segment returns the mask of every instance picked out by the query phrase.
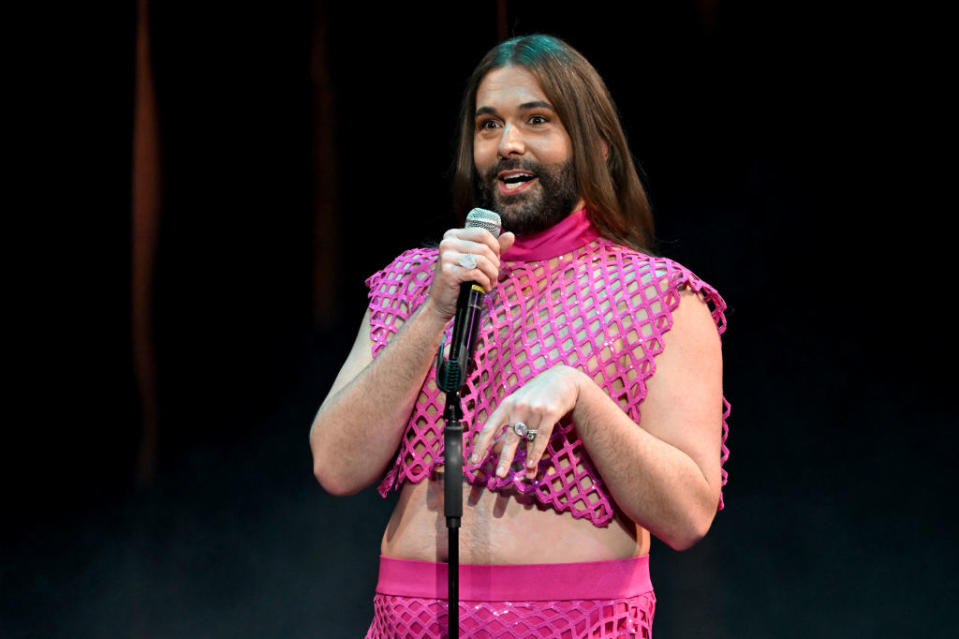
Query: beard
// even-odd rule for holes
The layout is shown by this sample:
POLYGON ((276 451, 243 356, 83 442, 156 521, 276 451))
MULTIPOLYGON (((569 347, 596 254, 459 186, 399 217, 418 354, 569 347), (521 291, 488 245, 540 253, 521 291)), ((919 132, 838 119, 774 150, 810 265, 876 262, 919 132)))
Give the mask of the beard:
POLYGON ((515 158, 501 160, 476 180, 476 195, 479 206, 499 213, 503 222, 503 231, 511 231, 518 235, 527 235, 544 231, 568 216, 580 198, 571 159, 561 164, 544 165, 515 158), (514 194, 504 194, 500 192, 497 175, 500 171, 520 169, 534 173, 539 183, 522 192, 514 194))

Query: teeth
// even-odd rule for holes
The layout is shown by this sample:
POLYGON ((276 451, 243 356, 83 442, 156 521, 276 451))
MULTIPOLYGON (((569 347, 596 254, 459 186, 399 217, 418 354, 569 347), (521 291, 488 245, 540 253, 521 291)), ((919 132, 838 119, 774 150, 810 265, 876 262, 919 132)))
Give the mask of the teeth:
POLYGON ((524 180, 504 180, 504 186, 507 191, 513 190, 517 190, 529 181, 528 179, 524 180))
POLYGON ((512 174, 503 178, 503 181, 507 184, 514 184, 520 182, 527 181, 534 178, 533 174, 524 173, 519 174, 512 174))

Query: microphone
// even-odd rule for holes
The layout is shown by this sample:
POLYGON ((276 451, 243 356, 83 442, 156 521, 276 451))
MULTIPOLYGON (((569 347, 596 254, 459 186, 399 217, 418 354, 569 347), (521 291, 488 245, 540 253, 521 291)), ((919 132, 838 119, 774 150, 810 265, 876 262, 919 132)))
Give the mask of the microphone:
MULTIPOLYGON (((443 358, 445 344, 441 343, 437 358, 437 383, 440 389, 447 393, 461 390, 465 378, 467 365, 474 351, 479 318, 481 313, 485 291, 482 286, 474 282, 462 282, 460 289, 451 337, 449 358, 443 358)), ((495 237, 499 236, 501 229, 500 216, 495 212, 480 208, 473 208, 467 216, 466 228, 485 228, 495 237)))

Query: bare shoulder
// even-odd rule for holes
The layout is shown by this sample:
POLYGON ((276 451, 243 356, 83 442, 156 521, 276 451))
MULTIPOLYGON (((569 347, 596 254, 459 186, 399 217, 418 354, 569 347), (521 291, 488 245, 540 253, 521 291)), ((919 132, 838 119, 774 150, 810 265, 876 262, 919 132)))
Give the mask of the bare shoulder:
POLYGON ((687 286, 680 288, 680 303, 672 313, 672 328, 664 334, 665 349, 656 362, 662 362, 664 357, 670 363, 684 361, 688 364, 695 364, 697 360, 704 364, 716 357, 721 363, 721 345, 716 323, 709 306, 703 296, 687 286), (700 361, 704 356, 707 361, 700 361))
POLYGON ((648 389, 644 413, 654 404, 660 402, 680 402, 682 397, 687 396, 694 400, 716 398, 718 406, 721 402, 722 359, 720 338, 708 305, 701 295, 685 287, 680 293, 680 302, 672 314, 672 326, 663 336, 663 352, 656 357, 654 373, 647 383, 648 389))
POLYGON ((695 460, 718 495, 720 476, 720 455, 722 431, 722 360, 721 345, 716 323, 703 296, 687 287, 681 290, 679 304, 672 314, 672 327, 664 335, 664 350, 655 358, 655 371, 647 381, 647 395, 641 407, 641 426, 661 439, 682 450, 695 460))

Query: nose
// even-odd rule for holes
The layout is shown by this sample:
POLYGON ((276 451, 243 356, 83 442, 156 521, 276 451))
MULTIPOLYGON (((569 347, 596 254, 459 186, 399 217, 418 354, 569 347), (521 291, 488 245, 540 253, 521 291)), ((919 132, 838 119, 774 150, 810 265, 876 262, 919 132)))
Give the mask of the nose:
POLYGON ((515 154, 522 155, 525 151, 525 145, 520 131, 514 126, 508 123, 504 127, 498 145, 498 156, 505 158, 515 154))

